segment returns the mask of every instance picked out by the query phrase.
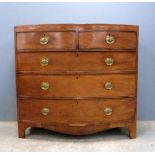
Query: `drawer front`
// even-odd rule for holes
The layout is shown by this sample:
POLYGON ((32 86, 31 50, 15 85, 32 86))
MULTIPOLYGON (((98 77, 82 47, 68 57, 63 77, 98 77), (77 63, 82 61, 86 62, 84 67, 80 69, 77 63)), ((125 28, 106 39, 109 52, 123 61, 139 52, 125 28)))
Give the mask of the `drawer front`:
POLYGON ((84 100, 48 100, 26 99, 22 99, 18 100, 19 104, 19 111, 20 109, 19 118, 20 120, 24 120, 37 121, 45 123, 46 122, 67 124, 71 126, 84 126, 88 124, 86 123, 108 123, 116 121, 131 120, 135 117, 135 103, 134 99, 130 98, 131 99, 106 99, 84 100))
POLYGON ((20 50, 74 50, 76 48, 75 41, 75 32, 29 32, 25 33, 17 33, 17 49, 20 50))
POLYGON ((92 32, 79 32, 79 48, 82 49, 114 49, 112 50, 119 49, 126 49, 131 50, 136 49, 136 33, 134 32, 117 32, 111 31, 113 32, 105 31, 96 31, 92 32))
POLYGON ((132 74, 118 75, 119 74, 115 75, 103 75, 85 76, 80 75, 75 76, 71 75, 61 76, 54 76, 28 75, 18 75, 17 78, 17 90, 18 96, 42 97, 111 97, 109 98, 118 97, 131 97, 135 96, 136 92, 136 75, 132 74))
POLYGON ((93 53, 87 52, 77 52, 79 53, 71 52, 53 52, 49 53, 47 52, 44 52, 40 53, 21 53, 17 54, 17 71, 29 71, 46 73, 61 72, 65 72, 64 73, 80 71, 83 72, 91 72, 93 73, 98 72, 102 73, 107 72, 123 72, 132 71, 136 70, 136 53, 134 52, 127 53, 123 52, 124 53, 118 52, 119 53, 113 52, 91 52, 93 53))

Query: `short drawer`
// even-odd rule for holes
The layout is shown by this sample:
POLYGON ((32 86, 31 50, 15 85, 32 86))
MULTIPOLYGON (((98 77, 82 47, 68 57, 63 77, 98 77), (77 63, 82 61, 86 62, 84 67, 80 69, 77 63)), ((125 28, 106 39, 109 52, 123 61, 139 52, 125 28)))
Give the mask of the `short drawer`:
POLYGON ((128 53, 122 52, 77 52, 79 53, 71 52, 46 52, 38 53, 34 52, 36 53, 19 53, 15 56, 17 56, 16 61, 17 59, 17 72, 20 71, 40 73, 48 73, 46 74, 53 73, 69 73, 76 72, 89 73, 87 72, 96 73, 101 73, 112 72, 116 73, 121 72, 125 72, 136 71, 136 53, 134 52, 126 52, 128 53))
POLYGON ((106 49, 117 50, 123 49, 132 50, 136 49, 136 33, 134 32, 124 32, 106 31, 92 31, 90 32, 79 32, 79 48, 82 49, 106 49))
POLYGON ((62 124, 67 124, 70 126, 84 126, 91 123, 92 124, 97 123, 108 123, 117 121, 132 120, 135 116, 135 101, 132 97, 128 99, 106 99, 84 100, 49 100, 27 99, 20 99, 18 100, 19 104, 18 103, 20 113, 19 114, 19 119, 22 121, 30 120, 31 121, 44 122, 42 123, 48 122, 62 124))
POLYGON ((75 32, 27 32, 25 33, 17 33, 17 50, 74 50, 76 48, 75 41, 75 32))
POLYGON ((115 75, 110 75, 66 75, 60 76, 54 75, 56 76, 34 75, 18 75, 17 78, 17 92, 18 96, 42 97, 108 97, 112 98, 117 97, 131 97, 135 96, 136 92, 136 75, 134 74, 127 74, 123 75, 119 74, 115 75))

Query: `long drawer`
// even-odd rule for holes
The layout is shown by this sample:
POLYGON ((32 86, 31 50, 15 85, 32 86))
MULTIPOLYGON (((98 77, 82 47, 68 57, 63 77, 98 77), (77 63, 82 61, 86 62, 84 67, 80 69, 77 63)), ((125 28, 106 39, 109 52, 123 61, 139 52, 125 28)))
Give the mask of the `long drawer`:
POLYGON ((62 73, 62 72, 66 73, 71 72, 93 72, 91 73, 97 72, 101 73, 108 72, 116 72, 114 73, 120 72, 124 72, 135 71, 136 69, 136 53, 134 52, 126 52, 128 53, 123 52, 123 54, 120 50, 120 52, 77 52, 79 53, 71 52, 46 52, 36 53, 38 52, 30 53, 18 53, 16 58, 17 62, 17 72, 20 71, 32 72, 39 73, 39 72, 44 73, 52 73, 57 72, 62 73))
POLYGON ((84 100, 48 100, 26 99, 19 99, 19 105, 18 103, 20 113, 19 114, 19 119, 22 121, 31 120, 29 121, 47 122, 63 124, 67 124, 71 126, 82 126, 86 125, 90 123, 108 123, 116 121, 132 120, 134 118, 135 110, 135 100, 131 98, 127 99, 106 99, 84 100))
POLYGON ((134 74, 119 74, 115 75, 66 75, 60 76, 32 75, 18 75, 17 78, 17 92, 18 96, 42 97, 108 97, 112 98, 117 97, 134 97, 136 94, 136 75, 134 74))

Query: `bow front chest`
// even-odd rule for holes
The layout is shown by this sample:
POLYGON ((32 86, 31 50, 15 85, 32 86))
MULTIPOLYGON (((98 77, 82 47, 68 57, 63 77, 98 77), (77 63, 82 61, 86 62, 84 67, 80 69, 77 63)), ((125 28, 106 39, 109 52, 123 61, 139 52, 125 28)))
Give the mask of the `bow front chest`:
POLYGON ((36 127, 43 128, 62 133, 77 135, 83 135, 90 134, 113 128, 127 128, 129 132, 129 136, 132 138, 136 138, 136 111, 137 89, 137 61, 138 39, 138 26, 125 25, 91 24, 52 24, 50 25, 40 25, 18 26, 15 27, 15 40, 16 62, 16 75, 17 95, 18 127, 19 137, 24 138, 25 136, 25 129, 28 127, 36 127))

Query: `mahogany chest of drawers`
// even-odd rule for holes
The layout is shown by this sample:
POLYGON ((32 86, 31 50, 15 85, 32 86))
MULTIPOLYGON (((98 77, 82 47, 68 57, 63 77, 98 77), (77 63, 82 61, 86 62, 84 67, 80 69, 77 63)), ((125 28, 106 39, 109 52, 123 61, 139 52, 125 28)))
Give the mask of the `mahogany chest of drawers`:
POLYGON ((52 24, 50 25, 40 25, 18 26, 15 27, 15 40, 16 62, 16 74, 18 121, 19 137, 24 138, 25 136, 25 129, 28 127, 36 127, 43 128, 62 133, 77 135, 82 135, 94 133, 113 128, 127 128, 131 139, 136 137, 136 119, 137 85, 138 33, 138 26, 127 25, 89 24, 52 24))

